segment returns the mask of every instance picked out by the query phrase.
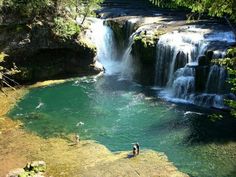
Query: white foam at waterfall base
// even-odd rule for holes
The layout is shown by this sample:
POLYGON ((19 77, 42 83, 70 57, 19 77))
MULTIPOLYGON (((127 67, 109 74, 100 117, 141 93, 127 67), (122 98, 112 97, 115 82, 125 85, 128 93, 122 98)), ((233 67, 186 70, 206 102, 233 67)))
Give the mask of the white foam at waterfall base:
POLYGON ((91 26, 90 31, 91 29, 91 34, 89 34, 91 37, 91 39, 94 43, 97 49, 97 53, 96 60, 97 60, 102 64, 105 69, 105 74, 112 75, 120 72, 121 65, 119 61, 117 59, 117 52, 116 45, 113 32, 111 28, 105 25, 104 26, 104 21, 100 19, 94 19, 93 23, 91 26))
POLYGON ((229 108, 225 105, 224 104, 224 96, 222 95, 212 94, 202 93, 204 94, 196 95, 192 98, 192 102, 196 105, 207 107, 212 107, 220 109, 227 109, 229 108))
POLYGON ((191 100, 182 99, 182 98, 173 97, 173 93, 171 89, 163 89, 161 92, 160 90, 159 97, 167 101, 175 103, 191 104, 193 104, 193 101, 191 100))

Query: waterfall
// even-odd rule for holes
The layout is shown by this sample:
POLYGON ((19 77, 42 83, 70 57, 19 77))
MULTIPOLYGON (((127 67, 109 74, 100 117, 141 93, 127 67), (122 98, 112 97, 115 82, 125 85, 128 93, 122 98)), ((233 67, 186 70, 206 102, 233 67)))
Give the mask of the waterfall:
POLYGON ((172 86, 174 91, 172 96, 174 97, 183 99, 188 100, 190 95, 194 93, 194 86, 195 82, 194 78, 195 72, 194 74, 194 69, 189 67, 185 67, 177 70, 175 74, 175 78, 172 86))
MULTIPOLYGON (((205 92, 200 93, 196 93, 196 75, 195 70, 198 65, 198 58, 203 55, 204 55, 205 51, 209 50, 213 51, 213 57, 223 57, 227 48, 230 44, 235 42, 235 37, 233 32, 223 31, 211 31, 207 29, 197 28, 192 26, 162 35, 158 41, 156 50, 157 54, 156 63, 156 67, 155 86, 164 87, 164 89, 161 93, 162 97, 168 100, 180 102, 187 102, 198 105, 210 107, 224 108, 224 98, 225 90, 226 72, 224 68, 216 65, 211 66, 208 74, 206 77, 205 92)), ((206 70, 207 66, 205 66, 206 70)))
POLYGON ((131 80, 133 75, 135 71, 135 64, 133 62, 133 57, 131 53, 132 49, 132 46, 134 42, 134 38, 135 34, 134 32, 129 38, 128 43, 128 45, 124 52, 124 53, 121 60, 122 71, 121 72, 121 78, 125 78, 131 80))
MULTIPOLYGON (((125 48, 123 54, 121 58, 121 69, 122 67, 121 74, 121 78, 123 79, 127 79, 132 80, 134 75, 136 74, 139 69, 139 66, 138 59, 133 57, 132 54, 132 49, 134 42, 135 37, 139 36, 142 33, 146 33, 146 35, 153 35, 153 33, 150 33, 150 26, 148 25, 142 25, 138 27, 136 24, 137 29, 135 29, 135 25, 139 19, 135 18, 133 19, 131 19, 126 22, 126 32, 127 36, 129 36, 127 41, 128 41, 126 46, 125 44, 125 48)), ((154 27, 157 29, 161 26, 159 25, 158 25, 154 27)))
POLYGON ((137 64, 134 62, 133 57, 131 53, 132 49, 132 46, 134 42, 134 38, 138 31, 137 29, 135 32, 135 23, 139 20, 136 18, 132 19, 128 19, 130 20, 126 21, 126 38, 127 44, 124 45, 123 53, 121 57, 121 79, 125 79, 132 80, 134 74, 136 70, 137 64))
POLYGON ((189 31, 190 32, 182 32, 174 31, 174 32, 163 35, 160 38, 157 45, 157 51, 156 68, 155 85, 158 86, 167 86, 165 85, 171 86, 173 79, 174 72, 179 68, 184 67, 187 63, 191 63, 195 61, 197 57, 198 56, 203 53, 204 49, 206 46, 204 42, 202 42, 203 38, 203 34, 201 34, 189 31))
POLYGON ((120 70, 120 63, 117 58, 117 50, 116 43, 115 41, 113 32, 111 28, 105 25, 103 20, 99 19, 94 19, 90 29, 91 30, 91 34, 87 34, 95 45, 97 50, 97 54, 96 59, 98 61, 102 64, 105 69, 105 73, 109 75, 118 73, 120 70))
POLYGON ((133 61, 132 54, 131 54, 134 37, 137 31, 133 33, 135 24, 136 23, 138 19, 134 18, 136 19, 131 19, 126 22, 126 34, 127 38, 126 42, 123 47, 123 48, 118 50, 118 48, 116 45, 117 41, 116 41, 112 30, 109 26, 105 25, 103 20, 99 19, 93 19, 93 22, 90 29, 91 33, 86 35, 92 40, 92 42, 96 45, 97 53, 96 60, 100 62, 103 66, 105 69, 105 74, 112 75, 117 74, 118 76, 119 74, 122 79, 129 79, 131 80, 134 73, 136 64, 133 61))
MULTIPOLYGON (((207 50, 213 51, 213 58, 218 58, 224 56, 229 45, 235 42, 235 37, 233 33, 229 31, 211 30, 210 29, 193 26, 189 26, 187 27, 183 27, 175 31, 160 36, 156 46, 155 86, 164 88, 160 95, 169 100, 173 100, 195 104, 210 107, 224 107, 225 89, 226 72, 224 68, 216 65, 210 66, 207 64, 198 64, 199 61, 208 62, 206 58, 202 57, 207 50), (204 81, 200 84, 203 89, 197 90, 199 76, 196 80, 197 71, 199 73, 199 67, 203 70, 200 71, 203 73, 204 81)), ((138 18, 127 20, 126 25, 126 38, 121 46, 117 47, 112 29, 104 24, 103 21, 98 19, 94 21, 91 27, 91 38, 97 49, 97 59, 103 66, 107 74, 113 75, 114 74, 118 75, 120 79, 125 79, 132 80, 139 67, 137 61, 132 54, 132 49, 135 37, 144 31, 148 31, 148 27, 144 25, 136 29, 138 18)))
POLYGON ((214 65, 210 67, 210 70, 207 81, 206 86, 205 92, 208 93, 215 93, 219 94, 224 91, 224 84, 226 80, 226 72, 224 68, 217 65, 214 65))
POLYGON ((130 39, 131 36, 135 30, 135 24, 137 23, 138 19, 139 18, 133 18, 126 21, 126 39, 130 39))

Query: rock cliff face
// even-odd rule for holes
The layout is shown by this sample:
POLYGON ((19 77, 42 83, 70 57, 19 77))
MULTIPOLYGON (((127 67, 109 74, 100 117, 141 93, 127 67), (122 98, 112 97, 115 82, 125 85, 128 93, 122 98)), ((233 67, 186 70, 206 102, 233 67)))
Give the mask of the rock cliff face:
POLYGON ((50 24, 40 22, 29 25, 24 24, 16 25, 10 25, 0 26, 1 33, 0 36, 0 44, 1 42, 0 50, 9 56, 4 58, 2 65, 8 68, 13 68, 17 70, 11 77, 21 83, 35 82, 40 80, 55 79, 88 74, 94 74, 99 72, 93 66, 96 53, 96 48, 87 42, 82 42, 81 38, 77 37, 73 37, 72 39, 63 39, 57 36, 52 32, 50 24))

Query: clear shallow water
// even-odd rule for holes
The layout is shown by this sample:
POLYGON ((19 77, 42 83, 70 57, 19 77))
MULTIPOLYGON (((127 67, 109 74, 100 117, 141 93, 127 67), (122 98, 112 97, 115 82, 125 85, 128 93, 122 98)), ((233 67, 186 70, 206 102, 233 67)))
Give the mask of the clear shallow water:
POLYGON ((151 97, 157 95, 157 91, 126 81, 117 81, 116 77, 112 76, 107 76, 96 81, 91 78, 87 78, 81 79, 75 82, 68 82, 63 84, 41 88, 31 90, 19 104, 8 114, 15 119, 21 119, 25 124, 25 128, 38 134, 43 137, 62 136, 69 133, 78 133, 82 139, 94 139, 108 147, 111 151, 131 150, 131 143, 138 142, 141 144, 141 148, 149 148, 160 152, 164 152, 173 163, 182 171, 194 176, 236 176, 236 155, 235 151, 236 143, 236 122, 227 117, 227 121, 209 121, 206 114, 212 113, 212 110, 205 110, 187 105, 176 105, 171 103, 167 103, 157 98, 151 97))

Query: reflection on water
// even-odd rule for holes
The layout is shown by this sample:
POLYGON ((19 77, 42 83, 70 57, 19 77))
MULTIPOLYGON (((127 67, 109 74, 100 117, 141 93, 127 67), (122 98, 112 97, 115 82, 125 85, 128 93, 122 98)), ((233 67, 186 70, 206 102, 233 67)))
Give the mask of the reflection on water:
POLYGON ((161 152, 165 152, 171 161, 181 170, 193 176, 231 176, 235 175, 236 160, 236 121, 230 118, 228 114, 224 113, 225 118, 224 121, 218 120, 213 121, 207 118, 207 115, 217 111, 213 110, 205 110, 187 105, 178 105, 164 102, 156 97, 158 91, 123 80, 118 81, 114 76, 107 76, 96 81, 91 78, 87 78, 81 79, 75 82, 70 82, 59 85, 43 88, 33 89, 18 105, 10 114, 14 119, 22 119, 25 123, 25 127, 43 137, 60 136, 70 133, 78 133, 82 139, 94 139, 105 145, 113 151, 127 150, 131 150, 131 143, 138 142, 141 144, 141 148, 150 148, 161 152))

